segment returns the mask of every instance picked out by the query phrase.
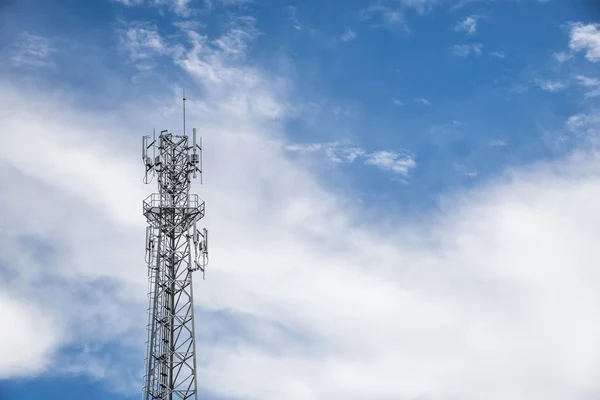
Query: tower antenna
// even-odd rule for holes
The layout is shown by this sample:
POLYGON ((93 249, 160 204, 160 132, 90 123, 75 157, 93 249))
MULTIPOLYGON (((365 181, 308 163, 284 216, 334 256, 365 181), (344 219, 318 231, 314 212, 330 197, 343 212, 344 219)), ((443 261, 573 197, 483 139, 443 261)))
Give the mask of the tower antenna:
POLYGON ((146 370, 144 378, 144 400, 198 400, 198 394, 192 273, 199 270, 204 274, 208 261, 208 232, 205 228, 199 229, 198 222, 205 216, 205 202, 196 194, 190 193, 191 180, 198 172, 202 177, 201 164, 201 146, 196 145, 196 128, 192 139, 185 136, 185 91, 183 97, 184 135, 175 135, 164 129, 150 144, 150 136, 143 136, 142 154, 146 169, 146 176, 150 172, 157 177, 158 190, 143 201, 143 213, 148 222, 146 233, 146 261, 148 269, 149 291, 146 360, 146 370), (149 157, 156 152, 157 156, 149 157))

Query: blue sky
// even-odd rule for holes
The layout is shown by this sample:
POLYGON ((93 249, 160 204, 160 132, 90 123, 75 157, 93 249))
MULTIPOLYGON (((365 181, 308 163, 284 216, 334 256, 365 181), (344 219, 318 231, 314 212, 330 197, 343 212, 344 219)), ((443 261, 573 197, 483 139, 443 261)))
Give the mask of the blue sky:
POLYGON ((600 366, 599 276, 595 263, 600 211, 594 201, 600 193, 600 165, 597 160, 600 41, 599 8, 593 1, 526 0, 343 0, 292 2, 260 0, 111 0, 43 2, 16 0, 0 3, 0 185, 0 239, 0 356, 0 399, 139 398, 143 362, 147 280, 143 257, 144 223, 140 203, 155 188, 143 185, 138 140, 154 128, 181 131, 181 89, 188 97, 188 126, 197 126, 205 142, 205 184, 193 187, 207 203, 206 225, 211 231, 211 262, 206 281, 196 281, 199 378, 203 399, 589 399, 600 395, 596 379, 600 366))

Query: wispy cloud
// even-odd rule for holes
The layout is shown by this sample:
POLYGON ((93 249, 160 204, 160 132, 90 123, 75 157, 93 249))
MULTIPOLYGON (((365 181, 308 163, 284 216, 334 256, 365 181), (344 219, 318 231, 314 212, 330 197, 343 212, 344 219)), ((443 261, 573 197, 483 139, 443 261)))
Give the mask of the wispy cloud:
POLYGON ((570 25, 570 41, 569 45, 570 49, 576 52, 583 51, 587 60, 592 62, 596 62, 600 61, 600 32, 599 30, 600 24, 592 24, 574 23, 570 25))
POLYGON ((310 33, 314 32, 314 29, 313 29, 307 25, 300 22, 298 16, 297 17, 298 11, 298 10, 296 6, 288 6, 287 8, 289 15, 289 20, 291 21, 294 28, 299 31, 307 31, 310 33))
POLYGON ((600 85, 600 80, 597 78, 590 78, 585 76, 579 75, 575 77, 578 83, 583 86, 588 87, 596 87, 600 85))
POLYGON ((412 155, 405 153, 398 153, 391 151, 377 151, 366 155, 366 159, 365 164, 375 166, 385 171, 389 171, 406 177, 412 169, 416 167, 416 163, 412 155))
POLYGON ((57 50, 55 47, 53 40, 27 32, 23 32, 11 46, 10 53, 10 60, 13 65, 19 67, 33 67, 35 68, 53 66, 52 56, 57 50))
POLYGON ((429 12, 437 5, 441 3, 442 0, 398 0, 402 5, 407 8, 411 8, 422 14, 429 12))
POLYGON ((535 82, 542 90, 550 92, 556 92, 561 91, 567 88, 567 83, 562 81, 557 80, 545 79, 536 79, 535 82))
POLYGON ((189 16, 191 11, 189 7, 190 0, 111 0, 124 5, 130 7, 145 5, 169 10, 176 14, 180 16, 189 16))
POLYGON ((410 33, 410 29, 407 24, 403 12, 398 8, 383 4, 374 4, 361 11, 360 16, 364 20, 374 21, 371 26, 385 28, 391 31, 397 32, 410 33))
POLYGON ((508 144, 506 141, 498 139, 496 139, 489 142, 488 145, 494 147, 504 147, 508 145, 508 144))
POLYGON ((494 52, 490 52, 489 55, 496 58, 502 59, 506 58, 506 54, 505 52, 495 51, 494 52))
POLYGON ((238 57, 243 60, 247 52, 249 44, 257 37, 259 33, 255 26, 256 20, 252 17, 239 17, 234 22, 230 30, 213 41, 214 45, 221 51, 223 55, 238 57))
POLYGON ((166 55, 172 51, 169 46, 161 36, 155 26, 148 24, 135 23, 137 24, 131 24, 121 30, 121 43, 126 52, 133 63, 140 68, 145 69, 151 68, 154 64, 152 59, 156 56, 166 55))
POLYGON ((480 17, 476 15, 466 17, 455 25, 454 30, 465 33, 468 35, 474 35, 477 31, 477 24, 480 18, 480 17))
POLYGON ((454 55, 461 57, 466 57, 472 55, 478 56, 482 54, 483 45, 479 43, 471 43, 467 44, 460 44, 452 46, 452 51, 454 55))
POLYGON ((600 145, 600 116, 594 112, 581 112, 568 118, 566 125, 569 131, 575 134, 581 138, 596 145, 600 145))
POLYGON ((335 142, 330 143, 317 143, 299 144, 297 143, 284 145, 284 149, 289 152, 293 152, 303 154, 321 152, 328 161, 339 163, 353 163, 358 157, 366 154, 365 150, 359 147, 335 142))
POLYGON ((525 85, 520 83, 511 87, 509 90, 510 93, 514 93, 521 94, 526 92, 530 89, 525 85))
MULTIPOLYGON (((262 72, 246 63, 247 52, 250 45, 259 34, 255 26, 256 21, 250 17, 241 17, 235 19, 228 30, 218 37, 212 40, 195 32, 187 32, 190 49, 172 53, 175 64, 179 66, 186 72, 206 91, 211 94, 213 99, 219 99, 230 107, 230 111, 244 115, 259 115, 263 118, 278 118, 283 115, 285 107, 280 103, 273 101, 273 96, 260 87, 266 79, 262 72)), ((275 91, 276 84, 274 82, 271 90, 275 91)))
POLYGON ((344 42, 348 42, 355 39, 357 36, 357 35, 353 30, 349 29, 348 29, 341 35, 340 39, 344 42))
POLYGON ((398 107, 399 106, 404 106, 405 104, 405 103, 397 99, 394 99, 392 103, 393 105, 398 107))
POLYGON ((336 163, 352 163, 358 155, 363 155, 364 151, 360 148, 351 146, 345 146, 338 143, 305 143, 303 144, 297 143, 283 145, 283 147, 286 151, 303 155, 306 155, 312 153, 321 153, 325 158, 328 161, 336 163))
POLYGON ((216 0, 219 2, 225 5, 232 6, 237 6, 250 4, 254 3, 255 0, 216 0))
POLYGON ((142 4, 147 1, 145 0, 113 0, 113 2, 122 4, 123 5, 130 7, 142 4))
POLYGON ((414 101, 419 104, 426 106, 431 106, 431 102, 425 98, 415 98, 414 101))
POLYGON ((554 58, 560 63, 563 63, 567 61, 573 57, 573 55, 565 52, 557 52, 553 54, 554 58))
POLYGON ((412 169, 416 168, 416 163, 412 154, 405 151, 401 152, 387 151, 389 150, 369 152, 357 146, 356 146, 336 142, 332 143, 289 144, 286 144, 283 149, 291 152, 302 153, 314 153, 319 152, 324 154, 327 160, 337 163, 352 163, 362 158, 364 164, 374 166, 384 171, 389 171, 407 177, 412 169))
POLYGON ((596 97, 600 96, 600 79, 596 78, 591 78, 586 76, 580 75, 576 75, 575 80, 579 85, 587 89, 585 96, 589 98, 590 97, 596 97))

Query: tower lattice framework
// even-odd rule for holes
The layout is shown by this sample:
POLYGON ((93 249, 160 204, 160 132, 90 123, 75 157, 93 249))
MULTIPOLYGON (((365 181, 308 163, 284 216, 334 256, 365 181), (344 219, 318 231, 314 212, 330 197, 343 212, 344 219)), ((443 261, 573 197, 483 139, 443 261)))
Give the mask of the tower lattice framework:
POLYGON ((146 234, 146 261, 148 265, 149 285, 148 331, 146 361, 146 374, 144 378, 144 399, 197 399, 198 388, 196 370, 193 289, 192 273, 198 269, 204 273, 208 260, 207 242, 208 234, 206 229, 198 230, 197 223, 205 214, 205 203, 195 194, 190 194, 191 179, 202 174, 202 146, 197 143, 195 128, 193 132, 193 140, 186 135, 184 122, 184 133, 181 137, 163 130, 158 137, 143 136, 143 156, 146 169, 144 182, 149 183, 157 178, 158 192, 152 194, 143 201, 143 212, 148 222, 146 234))

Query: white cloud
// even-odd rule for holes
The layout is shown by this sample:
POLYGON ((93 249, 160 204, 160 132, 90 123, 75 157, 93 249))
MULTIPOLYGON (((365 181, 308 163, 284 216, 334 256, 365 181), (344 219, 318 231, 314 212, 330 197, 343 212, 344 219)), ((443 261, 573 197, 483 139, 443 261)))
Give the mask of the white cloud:
MULTIPOLYGON (((230 111, 247 115, 258 115, 275 119, 283 115, 285 111, 285 106, 275 101, 271 93, 262 87, 266 78, 261 71, 246 64, 246 53, 250 42, 257 36, 258 32, 254 26, 254 19, 249 17, 237 18, 231 29, 216 39, 212 40, 195 32, 188 32, 188 39, 192 49, 187 52, 181 52, 175 55, 175 63, 185 71, 222 106, 227 107, 230 111)), ((285 89, 278 87, 279 80, 274 79, 269 86, 270 90, 276 91, 285 89)))
POLYGON ((585 58, 594 63, 600 61, 600 37, 599 24, 592 24, 574 23, 569 27, 571 28, 570 35, 570 41, 569 46, 572 51, 581 51, 585 52, 585 58))
POLYGON ((331 147, 326 148, 326 155, 329 160, 334 162, 341 163, 345 162, 350 163, 354 162, 357 158, 365 155, 365 151, 358 147, 349 147, 338 149, 331 147))
POLYGON ((490 52, 489 55, 496 58, 502 59, 506 58, 506 53, 502 52, 490 52))
POLYGON ((456 56, 465 57, 472 55, 481 55, 483 46, 479 43, 472 43, 470 44, 465 44, 455 45, 451 48, 453 52, 456 56))
POLYGON ((425 98, 416 98, 413 100, 417 103, 421 104, 425 106, 431 106, 431 102, 425 98))
POLYGON ((545 91, 552 92, 556 92, 561 91, 567 88, 567 84, 565 82, 561 81, 546 79, 536 79, 536 83, 539 87, 545 91))
POLYGON ((357 37, 357 35, 353 30, 349 29, 347 29, 340 37, 342 41, 347 42, 353 40, 357 37))
POLYGON ((159 33, 156 27, 148 24, 131 24, 121 31, 121 42, 124 48, 127 52, 132 62, 142 68, 150 68, 153 64, 153 57, 169 54, 172 50, 159 33))
POLYGON ((563 52, 558 52, 553 54, 555 58, 558 62, 562 63, 567 61, 573 57, 572 54, 570 54, 563 52))
POLYGON ((468 35, 474 35, 477 31, 477 24, 480 17, 476 15, 472 15, 464 18, 464 19, 458 22, 454 28, 457 31, 466 33, 468 35))
POLYGON ((397 107, 400 106, 404 106, 405 104, 405 103, 397 99, 394 99, 392 103, 393 103, 393 105, 397 107))
POLYGON ((129 7, 139 5, 145 2, 145 0, 113 0, 114 2, 122 4, 129 7))
POLYGON ((53 41, 48 38, 26 32, 23 32, 12 45, 10 51, 10 59, 12 64, 17 67, 33 67, 35 68, 53 66, 51 55, 57 51, 53 41))
POLYGON ((388 171, 404 176, 408 176, 409 172, 417 166, 412 155, 408 154, 401 154, 390 151, 377 151, 368 155, 365 164, 375 166, 383 170, 388 171))
POLYGON ((580 75, 576 75, 575 78, 576 82, 581 86, 587 89, 587 91, 584 96, 590 98, 592 97, 596 97, 600 96, 600 80, 597 78, 592 78, 580 75))
POLYGON ((407 177, 412 169, 416 168, 416 163, 413 155, 407 152, 381 151, 368 152, 360 147, 335 142, 333 143, 288 144, 283 147, 287 151, 301 153, 311 153, 322 152, 325 156, 327 160, 337 163, 352 163, 358 160, 362 160, 365 165, 375 166, 382 170, 392 172, 407 177))
POLYGON ((254 26, 254 19, 251 17, 242 17, 237 20, 238 24, 225 34, 213 41, 218 51, 220 51, 225 55, 232 56, 245 57, 248 47, 248 43, 252 41, 258 34, 258 32, 254 26))
POLYGON ((310 143, 308 144, 288 144, 284 146, 285 150, 293 152, 304 153, 309 153, 318 151, 323 150, 329 147, 338 145, 334 143, 330 144, 322 143, 310 143))
POLYGON ((578 83, 583 86, 588 87, 595 87, 599 85, 600 85, 600 80, 596 78, 591 78, 584 76, 579 75, 575 77, 578 83))
POLYGON ((489 146, 498 147, 504 147, 508 145, 508 144, 506 141, 498 139, 497 139, 489 142, 489 146))
POLYGON ((582 112, 571 116, 567 121, 567 127, 570 131, 586 141, 597 146, 599 144, 600 134, 600 117, 597 112, 586 113, 582 112))

